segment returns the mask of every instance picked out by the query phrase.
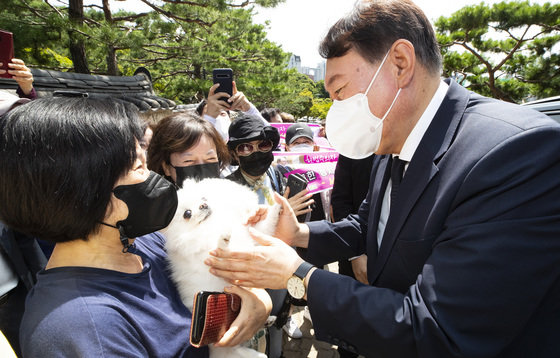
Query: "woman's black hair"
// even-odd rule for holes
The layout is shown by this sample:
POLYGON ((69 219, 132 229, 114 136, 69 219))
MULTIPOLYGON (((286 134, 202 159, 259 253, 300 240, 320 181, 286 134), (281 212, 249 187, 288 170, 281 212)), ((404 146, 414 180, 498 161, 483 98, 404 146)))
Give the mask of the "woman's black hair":
POLYGON ((55 97, 38 99, 9 112, 0 119, 0 219, 16 230, 54 242, 61 242, 87 238, 97 231, 107 212, 112 190, 117 180, 131 169, 136 159, 136 143, 143 137, 136 108, 123 102, 104 99, 55 97))

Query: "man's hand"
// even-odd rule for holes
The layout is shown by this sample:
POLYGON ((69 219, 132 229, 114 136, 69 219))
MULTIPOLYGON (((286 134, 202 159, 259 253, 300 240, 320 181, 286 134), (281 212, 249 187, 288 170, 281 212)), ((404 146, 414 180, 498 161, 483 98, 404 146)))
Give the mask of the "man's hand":
POLYGON ((235 252, 221 249, 217 249, 210 252, 210 256, 205 260, 205 264, 211 266, 210 272, 216 276, 223 278, 233 284, 247 287, 281 289, 286 288, 287 281, 303 261, 295 251, 295 250, 279 239, 269 236, 250 228, 249 231, 253 238, 261 246, 256 246, 245 252, 235 252))
POLYGON ((234 346, 249 340, 259 329, 263 327, 272 309, 272 302, 270 297, 266 291, 262 289, 246 289, 236 286, 224 288, 225 292, 232 293, 239 295, 242 301, 240 313, 239 314, 223 337, 214 346, 234 346))

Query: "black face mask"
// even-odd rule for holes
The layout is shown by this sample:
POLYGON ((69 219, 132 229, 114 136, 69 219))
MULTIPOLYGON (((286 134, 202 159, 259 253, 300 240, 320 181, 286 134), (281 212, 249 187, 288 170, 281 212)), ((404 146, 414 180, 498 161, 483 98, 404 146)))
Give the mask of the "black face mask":
POLYGON ((171 221, 175 213, 178 204, 177 191, 175 185, 154 172, 150 172, 148 179, 144 182, 130 185, 120 185, 114 188, 113 192, 116 197, 124 201, 128 207, 129 214, 126 219, 117 222, 117 227, 121 234, 121 239, 126 250, 128 243, 127 238, 133 238, 157 231, 167 226, 171 221), (126 238, 126 245, 124 240, 123 237, 126 238))
POLYGON ((206 178, 219 178, 220 173, 219 162, 209 163, 194 165, 183 167, 174 167, 176 172, 176 183, 180 188, 186 178, 197 180, 195 181, 200 181, 206 178))
POLYGON ((259 152, 257 151, 248 156, 238 156, 239 164, 242 170, 248 174, 255 177, 263 175, 269 167, 272 162, 274 158, 272 151, 266 152, 259 152))

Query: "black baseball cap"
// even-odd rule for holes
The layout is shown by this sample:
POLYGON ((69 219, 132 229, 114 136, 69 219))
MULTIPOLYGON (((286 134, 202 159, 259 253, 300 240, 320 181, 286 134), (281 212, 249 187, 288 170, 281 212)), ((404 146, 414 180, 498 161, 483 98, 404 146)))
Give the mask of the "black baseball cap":
POLYGON ((286 135, 285 140, 286 144, 290 145, 297 139, 301 137, 306 137, 313 141, 314 139, 313 133, 311 129, 307 124, 303 123, 295 123, 289 127, 286 131, 286 135))

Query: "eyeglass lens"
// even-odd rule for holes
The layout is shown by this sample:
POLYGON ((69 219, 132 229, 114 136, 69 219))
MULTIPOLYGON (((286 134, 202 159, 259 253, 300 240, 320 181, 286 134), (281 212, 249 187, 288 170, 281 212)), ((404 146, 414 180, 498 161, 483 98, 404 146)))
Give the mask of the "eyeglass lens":
POLYGON ((255 151, 258 150, 262 152, 266 152, 271 150, 272 148, 272 142, 269 140, 265 140, 261 141, 257 144, 248 143, 244 143, 237 146, 237 153, 240 155, 246 156, 251 154, 255 151))

